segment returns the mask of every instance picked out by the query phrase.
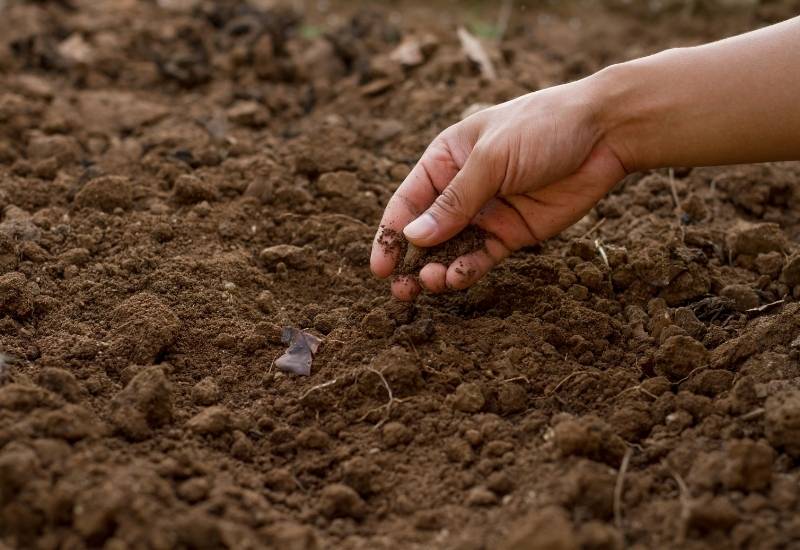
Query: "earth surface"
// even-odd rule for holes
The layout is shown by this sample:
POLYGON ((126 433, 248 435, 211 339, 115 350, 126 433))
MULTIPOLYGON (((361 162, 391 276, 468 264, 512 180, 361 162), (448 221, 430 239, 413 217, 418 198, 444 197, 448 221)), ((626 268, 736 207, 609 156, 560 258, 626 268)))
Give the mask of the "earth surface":
POLYGON ((469 291, 399 303, 368 270, 368 255, 383 206, 432 138, 442 129, 483 106, 588 74, 610 63, 756 28, 797 14, 798 1, 717 0, 642 2, 262 2, 187 0, 0 0, 0 352, 0 548, 339 548, 571 549, 664 548, 799 548, 800 537, 800 163, 664 170, 628 176, 591 214, 558 238, 516 254, 469 291), (320 338, 309 376, 288 375, 274 364, 285 351, 284 326, 320 338), (480 42, 483 61, 460 47, 459 25, 480 42))

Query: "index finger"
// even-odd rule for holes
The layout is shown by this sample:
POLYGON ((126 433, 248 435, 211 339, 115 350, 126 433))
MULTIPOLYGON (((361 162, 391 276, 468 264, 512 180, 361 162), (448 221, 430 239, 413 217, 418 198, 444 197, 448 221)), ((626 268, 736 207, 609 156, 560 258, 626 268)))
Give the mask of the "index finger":
POLYGON ((398 262, 404 239, 402 232, 404 227, 428 208, 439 194, 439 190, 445 187, 459 170, 458 166, 444 141, 438 138, 429 147, 415 166, 396 191, 388 203, 373 242, 370 261, 371 270, 377 277, 384 278, 390 276, 398 262))

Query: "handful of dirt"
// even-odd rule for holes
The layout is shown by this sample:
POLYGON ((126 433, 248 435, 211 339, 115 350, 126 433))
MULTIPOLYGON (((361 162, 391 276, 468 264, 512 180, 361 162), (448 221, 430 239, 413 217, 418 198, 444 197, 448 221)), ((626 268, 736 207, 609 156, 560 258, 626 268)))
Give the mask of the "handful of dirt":
POLYGON ((490 233, 474 225, 469 225, 457 235, 444 243, 428 248, 421 248, 407 241, 403 234, 390 229, 384 228, 383 233, 379 241, 387 253, 395 254, 401 259, 394 273, 401 275, 416 275, 423 266, 429 263, 438 263, 449 265, 460 256, 481 250, 486 250, 485 242, 490 233))

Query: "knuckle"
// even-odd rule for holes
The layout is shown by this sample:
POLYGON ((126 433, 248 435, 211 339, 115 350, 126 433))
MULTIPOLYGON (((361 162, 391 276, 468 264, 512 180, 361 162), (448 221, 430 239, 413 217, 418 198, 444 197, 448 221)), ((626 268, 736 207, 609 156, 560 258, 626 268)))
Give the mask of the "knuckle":
POLYGON ((435 202, 435 204, 442 213, 452 216, 464 217, 466 215, 467 205, 462 193, 456 188, 451 186, 444 189, 435 202))

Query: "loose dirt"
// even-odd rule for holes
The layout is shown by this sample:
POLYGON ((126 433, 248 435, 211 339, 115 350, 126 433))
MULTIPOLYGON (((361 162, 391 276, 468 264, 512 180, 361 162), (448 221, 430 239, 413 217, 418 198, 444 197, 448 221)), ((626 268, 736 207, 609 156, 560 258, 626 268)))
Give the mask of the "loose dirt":
POLYGON ((576 227, 532 250, 520 251, 470 290, 399 304, 368 271, 369 250, 384 205, 433 136, 468 110, 581 76, 616 61, 749 29, 796 14, 798 2, 603 2, 516 3, 512 17, 497 25, 497 3, 314 4, 306 9, 262 2, 185 0, 9 2, 0 2, 0 350, 0 546, 14 548, 544 548, 792 548, 800 544, 800 304, 800 166, 794 164, 665 170, 629 176, 576 227), (280 336, 288 325, 323 337, 308 377, 289 376, 272 364, 287 349, 280 336), (462 24, 481 40, 498 78, 492 80, 463 53, 456 30, 462 24))

